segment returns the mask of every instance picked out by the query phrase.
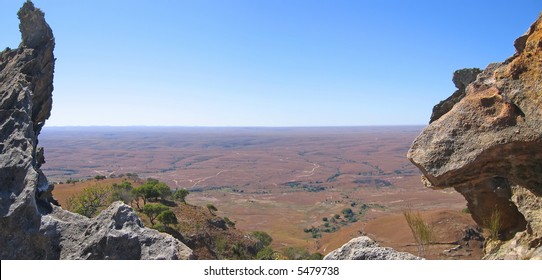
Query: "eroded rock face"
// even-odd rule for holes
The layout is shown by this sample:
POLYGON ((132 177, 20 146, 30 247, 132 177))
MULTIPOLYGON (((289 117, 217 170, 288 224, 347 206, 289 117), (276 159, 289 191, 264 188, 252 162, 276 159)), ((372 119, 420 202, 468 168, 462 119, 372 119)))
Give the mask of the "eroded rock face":
POLYGON ((531 27, 527 33, 515 41, 516 53, 504 62, 491 64, 471 83, 465 89, 465 95, 454 103, 450 109, 439 116, 434 114, 429 125, 413 143, 407 156, 423 173, 423 181, 426 186, 434 188, 444 188, 453 187, 466 198, 468 207, 475 221, 480 225, 486 228, 490 227, 492 217, 500 216, 498 230, 498 241, 489 244, 486 258, 540 258, 540 239, 542 235, 542 214, 540 205, 542 193, 542 72, 542 20, 540 17, 531 27), (519 249, 504 253, 498 248, 509 248, 510 244, 519 249))
POLYGON ((367 236, 361 236, 351 240, 340 248, 333 251, 324 257, 324 260, 420 260, 422 259, 409 253, 395 251, 394 249, 386 247, 379 247, 378 244, 367 236))
POLYGON ((431 118, 430 119, 430 123, 436 120, 445 114, 452 109, 454 105, 460 101, 465 95, 466 86, 476 80, 477 75, 483 72, 477 68, 469 68, 467 69, 461 69, 454 72, 452 80, 457 89, 452 95, 438 104, 434 106, 431 118))
POLYGON ((51 195, 52 187, 39 167, 44 163, 43 149, 38 147, 38 136, 46 120, 50 116, 52 101, 54 62, 54 38, 51 30, 45 21, 43 13, 28 0, 18 13, 22 38, 22 42, 19 48, 14 50, 7 49, 0 54, 0 259, 187 259, 192 257, 191 250, 173 237, 145 228, 130 207, 121 203, 115 203, 93 220, 64 210, 54 205, 55 202, 51 195))

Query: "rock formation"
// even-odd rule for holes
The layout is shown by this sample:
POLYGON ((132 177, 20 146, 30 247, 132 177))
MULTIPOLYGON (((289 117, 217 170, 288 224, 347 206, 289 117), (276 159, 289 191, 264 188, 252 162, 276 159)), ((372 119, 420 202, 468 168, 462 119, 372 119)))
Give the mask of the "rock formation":
MULTIPOLYGON (((516 51, 514 55, 502 63, 491 64, 471 83, 464 89, 465 94, 455 96, 444 110, 440 104, 436 106, 430 124, 415 140, 407 156, 423 173, 422 180, 426 186, 434 188, 454 188, 466 198, 468 207, 474 220, 481 226, 494 232, 485 247, 487 259, 538 259, 542 258, 542 166, 542 57, 542 18, 538 18, 525 35, 517 39, 514 44, 516 51)), ((456 81, 454 76, 454 83, 462 90, 456 81)), ((463 85, 472 79, 468 77, 463 85)))
POLYGON ((324 257, 324 260, 421 260, 421 258, 405 252, 398 252, 391 248, 385 247, 379 247, 378 244, 367 236, 361 236, 351 240, 340 248, 333 251, 324 257))
POLYGON ((54 205, 55 202, 51 195, 52 186, 39 168, 44 162, 43 149, 38 147, 38 136, 46 120, 50 116, 52 101, 54 61, 53 51, 55 43, 51 29, 45 21, 44 14, 28 0, 18 12, 22 42, 17 50, 7 49, 0 53, 0 259, 186 259, 191 258, 192 253, 190 249, 173 237, 144 227, 132 209, 125 204, 115 203, 95 218, 91 219, 66 211, 54 205))

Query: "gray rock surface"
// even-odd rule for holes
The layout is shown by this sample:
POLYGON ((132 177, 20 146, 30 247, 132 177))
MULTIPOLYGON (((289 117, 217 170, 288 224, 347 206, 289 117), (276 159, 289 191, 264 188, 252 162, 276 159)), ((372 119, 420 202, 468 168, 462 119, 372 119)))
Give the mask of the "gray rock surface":
POLYGON ((351 240, 340 248, 333 251, 324 257, 324 260, 421 260, 421 258, 406 252, 398 252, 391 248, 385 247, 379 247, 378 244, 367 236, 361 236, 351 240))
POLYGON ((429 126, 419 135, 412 145, 407 156, 423 173, 423 181, 426 186, 433 188, 454 188, 464 196, 473 218, 481 227, 489 228, 492 217, 499 216, 498 234, 486 243, 486 258, 540 258, 539 254, 542 243, 542 211, 540 206, 542 191, 542 96, 542 18, 539 18, 531 27, 527 33, 515 41, 516 53, 504 62, 491 64, 471 83, 465 89, 465 95, 440 117, 433 119, 429 126))
POLYGON ((21 24, 22 42, 19 48, 14 50, 7 49, 0 54, 0 259, 188 259, 192 257, 192 251, 175 238, 144 227, 132 209, 125 204, 115 203, 97 217, 90 219, 64 210, 56 206, 51 194, 52 188, 40 168, 44 162, 44 150, 38 147, 38 136, 46 120, 50 115, 52 103, 54 60, 53 51, 55 43, 52 31, 45 21, 43 13, 28 0, 18 13, 21 24))

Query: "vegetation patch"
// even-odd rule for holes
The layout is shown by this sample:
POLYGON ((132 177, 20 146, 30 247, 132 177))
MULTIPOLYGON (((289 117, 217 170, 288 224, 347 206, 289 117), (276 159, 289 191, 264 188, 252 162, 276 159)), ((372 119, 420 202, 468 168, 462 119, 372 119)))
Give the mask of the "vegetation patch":
POLYGON ((384 179, 376 178, 360 178, 362 179, 357 179, 352 182, 359 185, 368 186, 374 186, 378 188, 385 187, 389 187, 394 185, 389 181, 384 179))
POLYGON ((326 190, 327 188, 328 187, 324 186, 317 182, 315 183, 306 183, 298 181, 291 181, 293 182, 288 182, 281 185, 289 187, 293 189, 305 191, 310 192, 320 192, 326 190))

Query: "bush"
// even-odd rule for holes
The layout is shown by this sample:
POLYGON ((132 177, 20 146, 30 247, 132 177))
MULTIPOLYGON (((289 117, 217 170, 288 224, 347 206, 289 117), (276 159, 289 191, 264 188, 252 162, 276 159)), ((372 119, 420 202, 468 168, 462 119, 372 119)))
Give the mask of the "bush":
POLYGON ((265 247, 269 246, 272 242, 273 239, 272 238, 269 234, 263 231, 255 231, 250 234, 257 239, 262 243, 263 247, 265 247))
POLYGON ((276 258, 276 252, 270 247, 265 247, 257 253, 256 258, 256 259, 261 260, 275 260, 276 258))
POLYGON ((106 206, 106 205, 110 191, 110 189, 96 185, 83 189, 82 193, 77 195, 71 196, 67 201, 67 210, 80 214, 87 217, 92 217, 98 212, 99 208, 106 206))
POLYGON ((174 212, 168 209, 162 212, 157 216, 157 220, 159 221, 163 224, 167 226, 168 226, 171 224, 177 224, 178 222, 177 218, 174 212))
POLYGON ((157 224, 153 226, 152 225, 152 229, 158 230, 160 232, 167 232, 167 230, 165 226, 161 224, 157 224))
POLYGON ((93 178, 96 180, 102 180, 106 179, 106 176, 101 175, 97 175, 93 178))
POLYGON ((215 215, 215 213, 214 212, 219 210, 212 204, 207 204, 206 206, 209 212, 213 215, 215 215))
POLYGON ((120 184, 114 183, 111 188, 112 191, 111 196, 111 202, 118 201, 122 201, 127 204, 128 204, 132 201, 133 201, 134 197, 131 191, 132 191, 133 187, 131 183, 126 181, 125 181, 120 184))
POLYGON ((223 219, 226 223, 228 227, 233 228, 235 228, 235 224, 236 226, 235 222, 231 221, 228 217, 224 217, 223 219))
POLYGON ((298 247, 285 247, 281 252, 283 256, 287 259, 292 260, 322 260, 323 256, 319 253, 313 253, 311 254, 306 248, 298 247))
POLYGON ((344 217, 348 219, 354 216, 354 214, 352 210, 353 209, 347 208, 346 208, 342 210, 342 213, 344 217))

